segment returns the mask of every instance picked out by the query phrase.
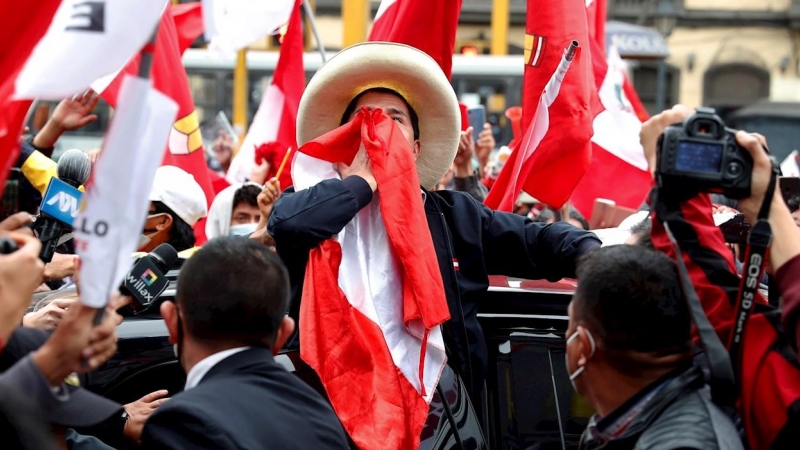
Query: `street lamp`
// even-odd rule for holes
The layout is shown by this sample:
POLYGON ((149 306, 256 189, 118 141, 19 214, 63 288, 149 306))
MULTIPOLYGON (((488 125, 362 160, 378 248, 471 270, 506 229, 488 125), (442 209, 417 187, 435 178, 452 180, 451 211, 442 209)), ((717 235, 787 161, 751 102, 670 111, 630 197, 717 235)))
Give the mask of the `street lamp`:
MULTIPOLYGON (((664 38, 665 40, 671 35, 677 24, 677 11, 672 0, 658 0, 656 7, 652 14, 655 27, 664 38)), ((656 110, 657 114, 665 109, 666 71, 666 57, 659 61, 657 76, 656 110)))
POLYGON ((657 5, 652 14, 654 21, 655 28, 660 32, 660 34, 666 38, 669 37, 676 26, 677 22, 677 11, 672 0, 659 0, 657 5))

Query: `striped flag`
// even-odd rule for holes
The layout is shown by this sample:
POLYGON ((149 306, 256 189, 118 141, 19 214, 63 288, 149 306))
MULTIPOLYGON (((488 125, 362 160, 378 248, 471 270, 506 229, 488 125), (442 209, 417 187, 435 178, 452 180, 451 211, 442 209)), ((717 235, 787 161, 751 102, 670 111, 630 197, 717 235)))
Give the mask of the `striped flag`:
POLYGON ((450 317, 431 236, 428 230, 416 167, 408 142, 393 121, 379 110, 367 111, 361 110, 353 121, 301 147, 295 157, 292 170, 296 191, 306 189, 326 179, 339 177, 332 165, 336 162, 351 162, 362 142, 369 156, 379 188, 374 197, 340 233, 311 251, 306 271, 300 315, 301 356, 319 375, 338 417, 357 446, 364 449, 417 449, 428 412, 428 408, 446 361, 441 325, 450 317))

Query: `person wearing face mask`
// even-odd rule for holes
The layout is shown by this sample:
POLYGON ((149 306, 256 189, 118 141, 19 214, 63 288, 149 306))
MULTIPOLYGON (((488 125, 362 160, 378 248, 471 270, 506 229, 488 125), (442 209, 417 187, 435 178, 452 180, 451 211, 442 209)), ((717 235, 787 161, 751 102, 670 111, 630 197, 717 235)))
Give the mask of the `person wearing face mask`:
POLYGON ((693 364, 690 314, 683 296, 676 266, 666 255, 643 247, 627 245, 618 245, 594 250, 577 269, 578 287, 570 305, 566 349, 566 367, 574 388, 597 411, 582 438, 581 449, 743 449, 740 437, 729 417, 712 402, 701 369, 693 364))
POLYGON ((226 235, 247 236, 256 231, 261 215, 257 199, 262 189, 257 183, 248 183, 232 185, 217 194, 209 210, 205 231, 208 239, 226 235))
POLYGON ((193 248, 196 240, 192 227, 207 214, 207 202, 204 192, 193 176, 181 169, 173 166, 162 166, 157 169, 153 185, 149 197, 151 202, 139 248, 139 252, 149 252, 164 243, 170 244, 179 252, 193 248))

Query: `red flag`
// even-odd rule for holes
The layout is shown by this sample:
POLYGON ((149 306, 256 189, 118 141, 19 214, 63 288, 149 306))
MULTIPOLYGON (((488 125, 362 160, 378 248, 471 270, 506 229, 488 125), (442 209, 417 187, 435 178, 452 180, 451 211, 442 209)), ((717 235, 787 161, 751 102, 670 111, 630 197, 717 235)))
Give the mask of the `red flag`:
MULTIPOLYGON (((179 16, 173 17, 173 7, 166 8, 159 25, 155 47, 148 49, 154 52, 150 77, 154 87, 177 102, 179 106, 178 118, 171 129, 168 145, 162 164, 179 167, 192 175, 203 189, 209 205, 214 197, 214 190, 208 172, 203 149, 203 143, 198 120, 185 69, 181 59, 181 43, 191 42, 202 33, 202 28, 197 27, 192 20, 193 14, 200 14, 200 3, 188 8, 182 5, 178 8, 179 16), (186 24, 190 27, 178 33, 177 24, 186 24)), ((124 73, 134 75, 138 73, 140 57, 136 56, 100 95, 112 106, 116 105, 118 93, 124 73)), ((205 242, 205 219, 201 219, 194 227, 198 246, 205 242)))
MULTIPOLYGON (((261 103, 245 138, 228 171, 227 179, 231 182, 242 182, 249 177, 254 163, 260 164, 265 159, 269 165, 267 179, 275 176, 287 152, 297 150, 296 135, 296 124, 298 108, 305 86, 303 27, 301 14, 302 0, 297 0, 291 14, 272 81, 263 94, 261 103)), ((282 190, 294 184, 289 170, 283 170, 279 181, 282 190)))
POLYGON ((15 82, 18 74, 36 45, 46 32, 60 4, 60 0, 43 0, 32 2, 4 2, 3 15, 0 15, 0 42, 4 43, 4 51, 0 53, 0 121, 0 193, 4 187, 9 172, 19 154, 19 140, 26 114, 31 104, 30 100, 13 101, 10 97, 14 94, 15 82))
POLYGON ((184 3, 171 6, 172 13, 175 23, 180 54, 184 53, 186 49, 190 48, 192 43, 196 41, 199 36, 203 34, 204 29, 203 18, 202 3, 198 2, 194 3, 184 3))
POLYGON ((307 267, 300 315, 301 357, 318 373, 334 408, 345 428, 360 449, 417 449, 428 412, 428 406, 446 359, 440 325, 450 318, 431 236, 427 231, 417 172, 409 145, 393 121, 379 110, 361 110, 353 121, 303 146, 296 156, 292 170, 297 189, 303 189, 335 174, 332 162, 351 162, 360 144, 364 144, 380 187, 380 200, 364 207, 341 233, 311 251, 307 267), (340 284, 339 270, 348 271, 347 281, 340 284))
POLYGON ((564 204, 588 169, 591 158, 592 121, 597 113, 602 110, 595 87, 584 0, 565 0, 549 2, 529 2, 525 41, 525 68, 523 92, 523 118, 521 126, 526 135, 545 133, 541 139, 522 139, 484 202, 490 207, 510 211, 521 189, 544 203, 557 208, 564 204), (547 88, 562 61, 564 52, 574 40, 579 47, 557 91, 549 93, 558 97, 545 102, 548 119, 546 127, 542 123, 533 131, 533 120, 541 111, 541 97, 548 94, 547 88), (525 147, 524 141, 535 148, 525 147))
POLYGON ((627 75, 624 65, 616 49, 612 46, 606 58, 605 35, 605 13, 601 16, 592 16, 605 9, 606 0, 594 0, 586 7, 591 34, 595 36, 592 46, 593 65, 596 85, 604 110, 594 120, 594 130, 592 160, 587 174, 576 187, 571 199, 572 205, 590 220, 595 200, 599 198, 612 200, 619 206, 635 209, 640 207, 651 186, 651 179, 639 140, 641 121, 646 120, 647 114, 627 75))
POLYGON ((589 37, 598 44, 600 49, 603 49, 603 57, 605 57, 606 39, 607 4, 607 0, 587 0, 586 3, 587 19, 589 30, 589 37))
POLYGON ((376 15, 368 41, 385 41, 405 44, 416 48, 426 53, 436 60, 449 79, 452 72, 452 58, 454 50, 455 40, 462 0, 382 0, 376 15))

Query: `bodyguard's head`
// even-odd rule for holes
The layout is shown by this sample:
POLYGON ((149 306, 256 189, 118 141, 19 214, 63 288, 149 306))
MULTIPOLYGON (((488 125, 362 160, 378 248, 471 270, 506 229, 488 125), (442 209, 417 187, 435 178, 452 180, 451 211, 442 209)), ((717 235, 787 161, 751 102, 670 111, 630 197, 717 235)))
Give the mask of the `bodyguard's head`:
POLYGON ((286 316, 290 297, 288 274, 282 262, 269 248, 258 242, 233 236, 222 236, 209 241, 183 265, 178 281, 177 303, 165 302, 161 311, 169 330, 172 343, 178 345, 185 358, 180 358, 186 369, 209 354, 231 348, 246 346, 270 348, 276 353, 294 330, 294 322, 286 316))
POLYGON ((567 368, 577 389, 591 401, 592 391, 598 379, 617 377, 631 377, 643 379, 657 378, 677 368, 690 359, 691 326, 689 313, 680 286, 679 277, 675 264, 663 254, 640 246, 619 245, 596 249, 581 263, 577 271, 578 287, 569 307, 569 322, 567 352, 567 368))

